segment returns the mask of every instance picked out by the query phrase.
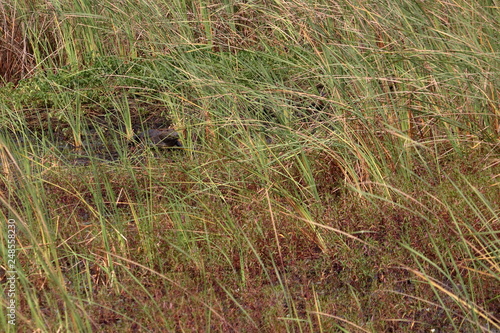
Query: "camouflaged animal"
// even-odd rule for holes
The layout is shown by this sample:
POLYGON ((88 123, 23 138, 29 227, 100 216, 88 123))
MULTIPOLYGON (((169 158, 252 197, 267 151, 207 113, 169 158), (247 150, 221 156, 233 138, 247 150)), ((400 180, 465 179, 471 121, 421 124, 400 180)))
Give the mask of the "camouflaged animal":
POLYGON ((135 136, 135 140, 146 144, 150 144, 154 145, 158 147, 164 148, 183 147, 182 143, 179 140, 179 134, 175 130, 170 128, 171 129, 151 129, 147 131, 140 133, 135 136))

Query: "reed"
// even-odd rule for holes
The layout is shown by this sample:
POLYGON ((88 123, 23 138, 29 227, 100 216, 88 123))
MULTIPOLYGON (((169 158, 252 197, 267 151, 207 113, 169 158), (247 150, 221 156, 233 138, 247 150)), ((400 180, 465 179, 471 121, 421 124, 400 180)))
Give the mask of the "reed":
POLYGON ((404 0, 382 2, 302 0, 266 2, 208 1, 65 1, 19 0, 0 3, 0 75, 0 218, 2 222, 0 264, 4 269, 9 263, 7 220, 16 222, 16 328, 7 321, 8 294, 3 295, 0 331, 207 331, 338 332, 428 331, 485 332, 499 330, 498 212, 499 138, 498 70, 500 64, 497 7, 490 0, 422 3, 404 0), (184 148, 171 150, 139 144, 131 139, 140 132, 173 126, 184 148))

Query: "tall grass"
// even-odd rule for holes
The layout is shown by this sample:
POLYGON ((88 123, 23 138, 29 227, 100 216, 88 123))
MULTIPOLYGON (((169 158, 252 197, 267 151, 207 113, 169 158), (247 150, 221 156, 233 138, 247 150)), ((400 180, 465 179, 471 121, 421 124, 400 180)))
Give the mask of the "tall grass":
MULTIPOLYGON (((498 20, 494 1, 421 3, 407 0, 375 2, 321 1, 178 1, 114 2, 21 0, 2 3, 1 57, 19 68, 16 79, 0 65, 5 80, 21 81, 0 88, 1 220, 17 220, 17 329, 48 331, 268 331, 272 332, 499 331, 498 208, 499 52, 498 20), (184 149, 172 151, 139 145, 132 139, 137 132, 172 124, 180 134, 184 149)), ((0 320, 2 331, 16 330, 4 319, 0 320)), ((7 265, 8 253, 2 249, 2 267, 7 265)), ((7 232, 1 232, 2 244, 7 244, 7 232)))

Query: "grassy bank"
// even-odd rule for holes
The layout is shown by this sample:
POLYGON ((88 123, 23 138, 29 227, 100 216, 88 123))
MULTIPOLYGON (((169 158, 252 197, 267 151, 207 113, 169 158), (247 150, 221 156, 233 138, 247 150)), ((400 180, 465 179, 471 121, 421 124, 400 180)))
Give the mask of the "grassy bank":
POLYGON ((115 2, 23 0, 2 2, 0 116, 0 201, 2 225, 1 266, 9 272, 9 260, 15 260, 15 296, 9 296, 11 272, 2 274, 4 292, 0 331, 90 331, 365 332, 500 332, 499 203, 499 64, 498 8, 493 1, 420 2, 403 0, 371 3, 318 1, 231 1, 115 2), (183 149, 168 150, 133 143, 133 136, 146 129, 173 126, 181 137, 183 149), (16 326, 8 324, 8 306, 13 299, 17 307, 16 326), (15 257, 8 249, 11 224, 15 224, 15 257))

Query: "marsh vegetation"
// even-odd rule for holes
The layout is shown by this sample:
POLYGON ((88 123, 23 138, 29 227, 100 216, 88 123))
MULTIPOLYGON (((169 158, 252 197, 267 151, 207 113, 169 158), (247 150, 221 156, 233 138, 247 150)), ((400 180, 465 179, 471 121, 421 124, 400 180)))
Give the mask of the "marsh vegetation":
MULTIPOLYGON (((500 176, 499 27, 498 3, 491 1, 331 1, 327 0, 171 1, 9 0, 0 2, 0 208, 2 225, 16 221, 17 322, 15 328, 0 314, 0 331, 84 332, 500 332, 499 191, 500 176), (174 150, 133 142, 138 133, 175 128, 179 142, 174 150)), ((0 265, 8 271, 7 227, 1 228, 0 265)), ((9 300, 4 294, 2 312, 9 300)))

